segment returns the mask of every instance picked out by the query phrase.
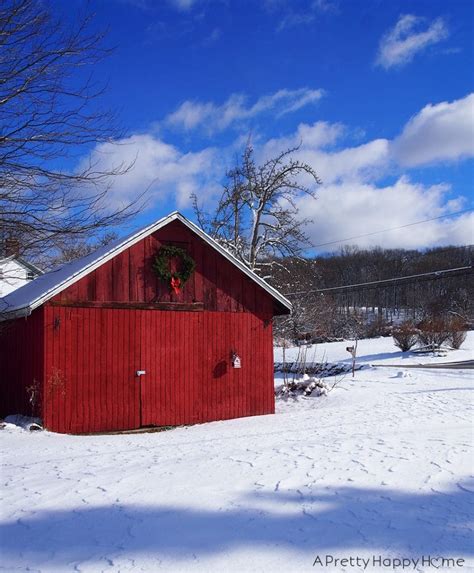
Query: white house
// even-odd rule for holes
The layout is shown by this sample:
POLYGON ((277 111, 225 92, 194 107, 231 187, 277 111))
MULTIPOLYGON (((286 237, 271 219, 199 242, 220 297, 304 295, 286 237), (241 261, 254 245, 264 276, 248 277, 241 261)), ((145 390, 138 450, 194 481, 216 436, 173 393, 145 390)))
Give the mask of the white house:
POLYGON ((44 273, 34 265, 15 255, 11 255, 0 259, 0 298, 3 297, 44 273))

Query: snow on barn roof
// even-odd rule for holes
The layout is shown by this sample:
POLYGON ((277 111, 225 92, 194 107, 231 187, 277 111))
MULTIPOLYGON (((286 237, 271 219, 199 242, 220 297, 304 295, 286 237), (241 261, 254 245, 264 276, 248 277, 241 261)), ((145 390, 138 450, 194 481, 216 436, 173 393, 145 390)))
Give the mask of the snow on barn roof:
POLYGON ((25 269, 30 271, 37 275, 42 275, 43 271, 33 264, 27 261, 22 258, 15 255, 11 255, 0 259, 0 265, 13 261, 17 263, 25 269))
POLYGON ((242 263, 201 229, 176 211, 161 219, 126 237, 115 241, 83 257, 45 274, 0 299, 0 320, 4 320, 29 315, 35 309, 106 262, 152 233, 160 229, 173 221, 178 220, 216 250, 272 296, 276 300, 287 309, 291 311, 291 303, 276 290, 242 263))

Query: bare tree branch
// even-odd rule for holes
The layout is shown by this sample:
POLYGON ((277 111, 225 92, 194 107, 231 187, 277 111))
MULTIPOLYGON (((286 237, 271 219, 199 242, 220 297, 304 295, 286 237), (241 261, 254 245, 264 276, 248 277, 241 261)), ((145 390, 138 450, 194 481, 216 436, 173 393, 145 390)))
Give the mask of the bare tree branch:
POLYGON ((303 228, 310 220, 299 217, 297 199, 305 195, 316 198, 316 187, 320 180, 313 168, 307 164, 293 158, 299 147, 289 149, 257 166, 253 149, 249 141, 244 151, 240 162, 227 173, 228 182, 225 186, 214 213, 211 217, 198 205, 197 198, 193 196, 193 206, 199 223, 202 227, 250 268, 258 270, 261 262, 277 256, 296 256, 300 254, 303 247, 311 243, 303 228), (306 187, 302 181, 304 176, 312 182, 312 187, 306 187))
POLYGON ((127 172, 134 164, 120 164, 105 170, 91 161, 76 166, 78 154, 86 155, 96 144, 115 141, 125 135, 118 129, 115 114, 97 107, 97 101, 103 93, 104 88, 95 84, 92 78, 84 73, 109 54, 110 50, 103 47, 104 34, 92 30, 93 14, 79 15, 70 26, 55 18, 49 3, 32 0, 4 0, 0 7, 0 239, 11 236, 20 240, 23 250, 32 256, 52 249, 67 237, 89 237, 127 219, 138 208, 127 204, 111 210, 107 195, 114 178, 127 172))

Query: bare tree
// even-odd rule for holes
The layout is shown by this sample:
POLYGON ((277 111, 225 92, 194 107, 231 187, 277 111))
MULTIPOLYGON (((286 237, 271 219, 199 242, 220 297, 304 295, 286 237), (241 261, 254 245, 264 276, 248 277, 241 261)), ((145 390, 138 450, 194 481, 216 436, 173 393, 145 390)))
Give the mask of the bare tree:
POLYGON ((90 161, 77 166, 77 157, 90 151, 91 147, 102 142, 109 142, 122 136, 112 113, 97 108, 97 100, 104 90, 85 74, 110 52, 103 48, 103 34, 91 30, 92 15, 79 16, 69 24, 56 19, 48 3, 35 0, 3 0, 0 6, 0 237, 12 236, 20 240, 23 252, 40 253, 54 247, 58 239, 89 236, 105 228, 118 224, 133 212, 129 204, 111 210, 105 199, 112 179, 128 170, 132 165, 119 165, 105 171, 90 161))
POLYGON ((315 198, 315 186, 308 187, 301 181, 306 177, 313 184, 319 184, 320 180, 311 166, 292 157, 298 148, 289 149, 265 161, 260 166, 256 164, 253 147, 248 143, 243 153, 241 161, 227 173, 227 181, 214 213, 210 217, 199 205, 196 195, 193 195, 194 210, 199 223, 204 229, 251 269, 259 270, 266 260, 274 257, 295 256, 300 254, 303 247, 309 244, 309 240, 304 231, 304 226, 310 220, 299 217, 297 198, 306 195, 315 198))
POLYGON ((108 232, 97 238, 93 238, 88 240, 84 239, 78 239, 67 237, 62 238, 57 242, 54 255, 49 255, 45 261, 39 259, 39 264, 43 263, 43 267, 47 269, 61 266, 69 262, 85 256, 103 246, 108 245, 118 239, 117 233, 113 232, 108 232))

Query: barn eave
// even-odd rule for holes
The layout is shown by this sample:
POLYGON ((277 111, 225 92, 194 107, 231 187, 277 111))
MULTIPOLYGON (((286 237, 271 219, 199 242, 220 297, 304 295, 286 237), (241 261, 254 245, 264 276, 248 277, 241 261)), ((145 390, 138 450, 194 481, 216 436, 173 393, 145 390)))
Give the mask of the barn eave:
POLYGON ((292 309, 291 302, 247 267, 216 241, 195 224, 187 219, 177 211, 175 211, 152 224, 132 234, 79 259, 71 262, 56 270, 43 275, 13 292, 0 300, 0 321, 27 316, 34 310, 82 278, 136 243, 174 221, 179 221, 228 260, 270 295, 274 302, 275 314, 289 314, 292 309))

